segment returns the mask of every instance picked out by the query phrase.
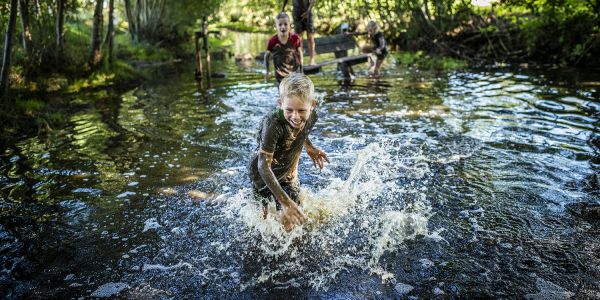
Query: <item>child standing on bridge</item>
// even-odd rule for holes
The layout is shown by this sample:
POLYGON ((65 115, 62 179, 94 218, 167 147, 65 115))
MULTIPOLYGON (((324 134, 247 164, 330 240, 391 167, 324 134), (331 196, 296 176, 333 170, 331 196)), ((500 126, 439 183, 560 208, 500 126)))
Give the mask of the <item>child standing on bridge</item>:
POLYGON ((316 106, 316 102, 313 98, 314 86, 311 80, 305 75, 301 73, 293 73, 282 80, 279 89, 280 96, 278 102, 279 108, 265 116, 260 126, 257 138, 258 145, 252 156, 249 167, 249 172, 253 187, 255 198, 263 203, 263 217, 267 217, 267 207, 269 202, 274 202, 279 215, 279 220, 283 225, 286 231, 290 231, 294 226, 303 224, 307 219, 299 207, 299 196, 298 165, 302 150, 304 148, 316 167, 322 169, 325 161, 329 162, 327 155, 312 144, 309 138, 309 134, 317 120, 317 114, 313 110, 316 106))
POLYGON ((264 62, 266 67, 265 80, 269 80, 269 62, 271 55, 273 59, 274 71, 278 86, 281 80, 293 72, 302 72, 303 60, 302 45, 302 41, 300 36, 296 34, 290 34, 290 17, 284 12, 280 12, 275 19, 275 25, 277 32, 267 43, 267 51, 264 57, 264 62))

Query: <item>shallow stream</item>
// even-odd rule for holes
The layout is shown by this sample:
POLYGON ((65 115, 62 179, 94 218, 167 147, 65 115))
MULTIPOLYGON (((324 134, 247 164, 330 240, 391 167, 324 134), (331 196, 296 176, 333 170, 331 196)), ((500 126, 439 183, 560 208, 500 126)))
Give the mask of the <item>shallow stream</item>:
MULTIPOLYGON (((245 298, 284 297, 341 299, 388 298, 527 298, 531 299, 600 298, 600 220, 582 218, 568 209, 575 203, 600 203, 600 90, 600 75, 566 70, 524 70, 492 67, 483 69, 446 72, 424 71, 399 64, 392 57, 384 64, 381 79, 367 77, 366 66, 357 66, 354 82, 338 81, 334 65, 311 77, 316 85, 319 119, 310 139, 330 156, 331 163, 320 173, 303 153, 299 170, 308 224, 286 235, 272 218, 262 219, 259 206, 253 201, 245 166, 254 148, 258 121, 276 105, 277 87, 262 80, 262 64, 239 65, 229 58, 215 61, 213 70, 228 75, 223 79, 213 79, 211 88, 199 89, 193 79, 193 67, 186 63, 152 69, 149 82, 123 93, 110 91, 81 93, 72 97, 79 109, 69 113, 67 125, 45 135, 25 137, 0 149, 0 263, 0 295, 10 298, 33 297, 71 298, 119 295, 128 298, 245 298)), ((260 52, 265 36, 240 34, 232 51, 260 52)))

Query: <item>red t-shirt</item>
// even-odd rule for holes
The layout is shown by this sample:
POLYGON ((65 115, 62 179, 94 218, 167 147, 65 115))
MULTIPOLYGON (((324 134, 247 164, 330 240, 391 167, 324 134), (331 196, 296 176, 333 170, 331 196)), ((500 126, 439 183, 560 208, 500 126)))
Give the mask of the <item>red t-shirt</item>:
POLYGON ((278 80, 280 80, 293 72, 301 70, 300 59, 300 53, 302 45, 302 40, 300 36, 296 34, 291 34, 288 39, 287 43, 283 44, 280 42, 277 35, 273 36, 267 43, 267 50, 271 52, 273 58, 273 62, 275 70, 275 75, 278 80))

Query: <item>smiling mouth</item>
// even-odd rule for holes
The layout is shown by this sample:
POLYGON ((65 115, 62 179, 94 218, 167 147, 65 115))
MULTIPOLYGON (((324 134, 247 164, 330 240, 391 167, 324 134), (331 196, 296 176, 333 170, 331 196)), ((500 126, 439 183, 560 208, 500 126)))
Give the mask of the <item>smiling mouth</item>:
POLYGON ((296 122, 292 120, 289 120, 290 124, 295 127, 297 127, 301 125, 302 125, 303 122, 301 121, 296 122))

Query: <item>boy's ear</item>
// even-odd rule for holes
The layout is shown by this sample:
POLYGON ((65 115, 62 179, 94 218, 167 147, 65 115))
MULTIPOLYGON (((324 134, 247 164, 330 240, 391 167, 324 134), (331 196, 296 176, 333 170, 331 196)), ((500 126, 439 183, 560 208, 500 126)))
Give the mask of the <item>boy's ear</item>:
POLYGON ((314 109, 317 105, 317 101, 314 99, 313 98, 311 107, 314 109))

